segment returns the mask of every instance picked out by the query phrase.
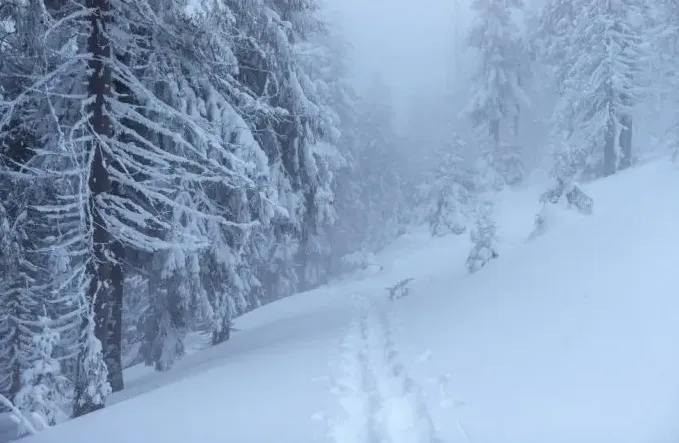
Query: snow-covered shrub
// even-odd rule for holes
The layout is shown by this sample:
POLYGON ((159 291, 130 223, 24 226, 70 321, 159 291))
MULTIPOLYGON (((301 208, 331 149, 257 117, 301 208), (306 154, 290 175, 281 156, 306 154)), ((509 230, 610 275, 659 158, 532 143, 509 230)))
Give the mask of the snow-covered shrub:
MULTIPOLYGON (((21 387, 15 398, 16 407, 26 416, 35 430, 40 430, 53 425, 68 418, 62 403, 68 389, 68 380, 63 376, 60 364, 53 356, 55 347, 59 344, 59 333, 53 329, 52 321, 46 317, 41 317, 38 321, 41 330, 33 337, 35 349, 35 354, 32 366, 24 370, 21 375, 21 387)), ((22 425, 22 433, 31 432, 25 425, 22 425)))
POLYGON ((542 207, 541 211, 535 216, 535 227, 529 238, 529 240, 544 233, 555 217, 554 211, 564 210, 568 211, 575 209, 579 214, 590 215, 593 211, 593 199, 573 183, 565 180, 557 179, 555 185, 550 189, 541 195, 540 200, 542 207))
POLYGON ((374 254, 365 250, 360 250, 344 255, 341 260, 342 262, 342 271, 345 273, 361 270, 369 270, 382 271, 384 267, 378 263, 374 254))
POLYGON ((509 186, 515 186, 520 184, 525 178, 525 167, 522 159, 523 153, 523 147, 516 144, 504 144, 500 147, 498 156, 499 163, 498 167, 504 183, 509 186))
POLYGON ((124 369, 143 362, 143 358, 139 351, 141 345, 140 323, 149 303, 148 285, 148 281, 139 274, 135 274, 125 279, 125 294, 126 298, 123 307, 122 362, 124 369))
POLYGON ((389 300, 392 301, 406 297, 410 294, 410 289, 409 284, 414 278, 407 278, 400 281, 393 286, 386 288, 388 295, 389 300))
POLYGON ((496 240, 496 229, 495 224, 492 219, 492 204, 488 201, 481 203, 477 212, 477 216, 474 228, 470 230, 470 236, 473 246, 466 261, 466 267, 470 273, 476 272, 489 261, 498 257, 495 244, 496 240))

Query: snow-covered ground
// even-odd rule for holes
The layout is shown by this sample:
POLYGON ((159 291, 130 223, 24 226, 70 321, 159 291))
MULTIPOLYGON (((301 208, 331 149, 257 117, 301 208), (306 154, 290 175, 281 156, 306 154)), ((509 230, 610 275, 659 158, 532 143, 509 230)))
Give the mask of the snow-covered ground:
POLYGON ((225 345, 190 354, 169 373, 157 375, 144 368, 130 368, 126 390, 101 411, 26 439, 25 443, 152 443, 263 443, 268 442, 407 443, 436 442, 485 443, 675 443, 679 437, 679 278, 675 256, 679 243, 679 169, 666 162, 656 162, 585 187, 595 201, 594 216, 564 215, 543 235, 527 243, 537 205, 538 187, 502 194, 496 209, 500 257, 474 275, 466 275, 464 262, 470 247, 468 236, 431 239, 423 229, 405 236, 377 257, 384 270, 340 282, 269 305, 237 320, 240 330, 225 345), (412 277, 410 296, 391 302, 387 301, 385 287, 412 277))

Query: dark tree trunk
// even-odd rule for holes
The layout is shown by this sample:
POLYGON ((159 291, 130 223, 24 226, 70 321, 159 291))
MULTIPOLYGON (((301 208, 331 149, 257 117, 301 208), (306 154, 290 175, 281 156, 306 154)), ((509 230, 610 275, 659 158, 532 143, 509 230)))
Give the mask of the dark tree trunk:
POLYGON ((604 138, 603 176, 609 176, 615 173, 617 168, 616 136, 615 122, 614 121, 613 116, 609 116, 607 125, 607 129, 604 138))
MULTIPOLYGON (((518 103, 515 110, 516 114, 513 120, 513 135, 518 138, 520 126, 520 119, 521 107, 518 103)), ((517 77, 517 85, 522 88, 522 78, 520 74, 517 77)))
POLYGON ((628 115, 623 115, 620 119, 622 125, 619 142, 621 150, 621 155, 619 162, 618 169, 621 170, 625 169, 631 166, 632 162, 632 145, 633 125, 633 121, 632 117, 628 115))
POLYGON ((225 319, 224 323, 221 330, 212 332, 211 342, 212 346, 220 344, 229 340, 230 338, 230 334, 232 326, 231 322, 227 319, 225 319))
POLYGON ((111 290, 111 306, 107 328, 107 340, 104 349, 104 355, 106 364, 108 371, 108 381, 110 384, 113 392, 121 391, 124 387, 122 360, 122 322, 124 275, 121 261, 123 248, 121 244, 115 243, 112 248, 116 261, 111 264, 111 276, 113 284, 111 290))
MULTIPOLYGON (((112 187, 108 169, 111 163, 110 159, 104 148, 105 139, 112 135, 111 125, 107 114, 107 100, 111 93, 111 72, 109 60, 111 56, 111 49, 106 27, 110 19, 110 7, 109 0, 86 0, 86 6, 93 11, 89 18, 91 28, 88 40, 88 50, 90 57, 88 67, 91 72, 89 79, 88 90, 91 103, 88 109, 90 116, 88 122, 93 139, 90 146, 93 156, 91 165, 89 182, 91 219, 93 242, 93 254, 88 265, 88 274, 91 279, 88 296, 93 310, 95 322, 95 336, 101 342, 105 361, 109 373, 108 378, 109 383, 122 379, 120 359, 120 339, 117 344, 111 343, 116 335, 114 331, 121 327, 121 322, 114 317, 121 315, 122 281, 122 271, 115 255, 118 249, 106 227, 106 223, 98 206, 98 200, 100 196, 111 193, 112 187)), ((79 416, 104 407, 103 402, 95 402, 84 390, 84 386, 78 386, 75 415, 79 416)), ((87 383, 84 379, 79 383, 87 383)))
POLYGON ((489 126, 490 136, 496 147, 499 147, 500 143, 500 120, 498 119, 493 119, 492 121, 491 119, 489 126))
MULTIPOLYGON (((632 165, 632 148, 633 120, 632 115, 628 114, 620 115, 620 123, 622 126, 619 141, 620 150, 617 168, 621 170, 628 168, 632 165)), ((631 98, 628 93, 622 93, 620 99, 625 106, 630 107, 633 105, 631 98)), ((632 84, 634 79, 632 72, 627 72, 626 77, 627 81, 632 84)), ((622 50, 623 54, 628 48, 629 44, 623 44, 622 50)))

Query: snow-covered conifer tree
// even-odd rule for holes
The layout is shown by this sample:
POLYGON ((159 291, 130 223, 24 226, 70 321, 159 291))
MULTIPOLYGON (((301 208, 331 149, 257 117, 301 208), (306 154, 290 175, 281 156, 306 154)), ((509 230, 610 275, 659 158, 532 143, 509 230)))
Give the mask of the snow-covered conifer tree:
POLYGON ((148 279, 150 275, 145 276, 128 270, 125 281, 125 302, 123 306, 123 337, 122 342, 123 360, 123 369, 144 362, 139 350, 144 336, 139 332, 144 329, 142 325, 144 314, 149 307, 150 299, 148 288, 148 279))
POLYGON ((40 325, 37 333, 33 336, 35 353, 30 366, 23 370, 21 376, 21 387, 15 397, 15 406, 28 417, 34 420, 33 426, 38 429, 54 425, 68 417, 66 411, 67 405, 63 403, 67 397, 68 381, 62 373, 60 362, 54 357, 55 349, 61 339, 53 321, 47 317, 41 316, 36 322, 40 325))
POLYGON ((673 114, 671 136, 666 137, 673 152, 672 158, 675 162, 679 157, 679 105, 679 95, 675 92, 679 90, 679 32, 679 4, 671 0, 662 0, 651 4, 651 11, 652 21, 658 31, 653 46, 654 63, 650 64, 650 69, 656 74, 662 72, 663 87, 656 88, 656 97, 667 100, 675 110, 673 114))
POLYGON ((298 167, 296 174, 301 176, 300 189, 304 208, 300 232, 300 247, 297 259, 300 266, 300 282, 304 290, 327 281, 330 251, 328 232, 337 219, 333 203, 336 172, 345 166, 346 160, 337 147, 339 136, 339 119, 330 102, 331 97, 328 93, 330 79, 319 67, 328 48, 323 44, 322 37, 327 31, 325 24, 317 17, 318 5, 316 0, 303 0, 294 2, 274 2, 274 8, 286 22, 290 23, 288 37, 293 53, 296 67, 295 78, 290 84, 292 110, 294 114, 302 113, 300 144, 295 147, 298 167))
POLYGON ((634 106, 641 98, 644 92, 643 78, 640 74, 640 68, 646 57, 644 42, 644 27, 647 10, 644 0, 608 0, 604 1, 576 0, 569 2, 554 0, 545 8, 542 20, 546 39, 543 46, 549 58, 556 68, 558 86, 560 97, 554 116, 554 141, 557 151, 568 150, 578 176, 594 176, 609 175, 630 166, 633 160, 632 139, 634 106))
POLYGON ((156 262, 148 282, 149 301, 141 320, 142 343, 139 352, 146 365, 153 366, 159 371, 166 371, 170 369, 176 360, 185 354, 183 341, 187 331, 188 316, 189 286, 192 277, 185 274, 187 257, 181 249, 176 248, 155 254, 154 258, 156 262))
POLYGON ((432 235, 441 236, 450 233, 458 235, 464 233, 467 228, 467 219, 469 206, 471 202, 473 189, 465 165, 464 154, 465 146, 462 140, 456 137, 444 145, 437 154, 437 165, 427 191, 427 198, 430 202, 431 207, 427 218, 432 235))
POLYGON ((523 0, 473 0, 472 7, 476 14, 476 19, 469 36, 469 45, 478 51, 479 67, 474 76, 474 92, 468 111, 482 144, 482 155, 488 167, 495 177, 492 178, 496 185, 515 184, 522 180, 524 174, 520 146, 517 142, 518 120, 521 106, 528 101, 521 85, 526 76, 528 55, 524 40, 515 24, 512 14, 523 7, 523 0))
POLYGON ((0 394, 12 400, 18 389, 19 383, 17 372, 20 349, 17 345, 20 332, 18 328, 18 318, 20 298, 20 291, 19 282, 16 276, 19 275, 20 261, 22 256, 21 243, 14 220, 12 220, 2 204, 0 203, 0 333, 0 394))
POLYGON ((112 391, 109 381, 108 368, 104 360, 102 342, 94 331, 97 320, 91 303, 83 291, 81 299, 80 306, 84 322, 79 338, 80 350, 78 363, 74 381, 76 391, 73 406, 73 416, 77 417, 104 407, 106 399, 112 391))
POLYGON ((72 258, 70 281, 76 282, 82 328, 79 335, 81 357, 76 380, 76 416, 102 406, 110 385, 115 389, 122 389, 121 344, 122 340, 123 256, 152 256, 170 250, 192 251, 210 244, 206 229, 191 232, 167 214, 177 209, 204 224, 211 220, 229 231, 248 230, 254 221, 241 222, 228 207, 214 212, 205 189, 218 183, 226 193, 248 193, 255 222, 275 201, 260 185, 268 181, 267 160, 238 115, 258 107, 252 95, 236 81, 237 63, 231 48, 234 31, 229 20, 219 22, 220 26, 205 26, 206 17, 232 17, 221 2, 205 2, 196 14, 191 15, 180 1, 150 2, 83 0, 84 10, 76 3, 56 3, 40 10, 40 24, 52 34, 49 40, 37 33, 38 40, 52 45, 44 51, 50 55, 42 76, 33 76, 0 104, 0 128, 7 131, 15 121, 38 122, 35 150, 31 173, 48 180, 55 170, 66 185, 55 188, 53 199, 36 208, 60 226, 60 234, 52 237, 54 247, 66 247, 72 258), (88 45, 71 40, 72 35, 89 35, 88 45), (191 206, 176 197, 181 191, 191 195, 191 206), (102 352, 108 369, 101 369, 102 352), (31 119, 24 115, 30 104, 31 119))
MULTIPOLYGON (((56 135, 50 131, 54 113, 53 101, 49 97, 45 74, 59 57, 54 55, 52 44, 58 44, 59 31, 55 31, 54 39, 41 39, 49 24, 47 6, 40 2, 15 2, 1 7, 0 20, 14 31, 0 37, 4 43, 0 49, 0 88, 2 95, 0 102, 0 200, 2 204, 3 246, 0 252, 0 265, 3 269, 0 285, 0 314, 3 331, 0 335, 0 392, 12 400, 27 387, 25 373, 30 370, 32 379, 51 376, 38 373, 39 369, 51 370, 48 366, 34 366, 42 351, 34 338, 42 332, 36 319, 43 314, 55 319, 52 326, 61 338, 53 346, 53 357, 65 360, 73 357, 73 348, 78 321, 78 306, 71 292, 62 291, 68 271, 58 265, 61 249, 52 247, 55 239, 59 237, 62 226, 49 217, 49 207, 63 182, 58 180, 59 169, 36 160, 40 153, 41 141, 56 135), (38 177, 32 173, 44 166, 49 172, 38 177)), ((54 396, 66 394, 55 391, 54 396)), ((8 29, 3 25, 0 34, 8 29)))
POLYGON ((285 211, 272 219, 269 250, 270 257, 263 266, 262 281, 271 296, 287 295, 291 290, 317 284, 325 279, 325 270, 316 267, 329 252, 325 238, 328 226, 335 220, 332 189, 336 170, 343 161, 336 148, 338 132, 334 126, 333 115, 319 90, 324 79, 302 69, 303 58, 308 56, 308 41, 323 28, 322 23, 314 17, 316 6, 314 1, 264 3, 254 0, 243 2, 228 2, 233 8, 237 26, 246 37, 236 46, 240 72, 239 79, 254 92, 268 111, 263 113, 254 121, 255 137, 268 156, 272 182, 276 188, 278 200, 285 211))
POLYGON ((357 151, 354 156, 356 178, 360 181, 356 204, 358 206, 351 215, 363 230, 365 249, 369 251, 379 250, 396 237, 401 228, 401 222, 404 198, 401 175, 403 169, 397 147, 398 140, 395 136, 394 125, 394 111, 390 96, 391 92, 384 79, 375 74, 366 92, 361 95, 358 110, 358 131, 361 140, 357 151))
POLYGON ((359 100, 358 95, 351 81, 348 63, 350 47, 340 34, 336 23, 326 33, 321 34, 315 57, 309 59, 305 65, 306 69, 315 70, 323 81, 317 90, 323 97, 324 102, 332 104, 333 117, 340 133, 336 144, 346 164, 335 173, 333 204, 338 219, 328 233, 331 248, 330 267, 331 273, 343 269, 342 257, 363 247, 362 236, 365 227, 356 223, 355 212, 360 198, 358 194, 362 177, 357 175, 358 167, 355 156, 360 152, 361 135, 359 131, 358 110, 359 100))

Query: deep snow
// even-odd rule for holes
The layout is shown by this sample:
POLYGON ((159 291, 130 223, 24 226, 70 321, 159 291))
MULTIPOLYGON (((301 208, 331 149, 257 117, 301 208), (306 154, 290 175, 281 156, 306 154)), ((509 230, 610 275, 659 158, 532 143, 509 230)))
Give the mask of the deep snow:
POLYGON ((169 373, 155 374, 141 367, 128 370, 128 388, 104 410, 27 438, 25 443, 72 443, 96 441, 103 443, 273 442, 402 443, 439 442, 484 443, 661 443, 679 440, 679 285, 675 253, 679 240, 679 169, 666 162, 655 162, 584 187, 594 200, 594 215, 587 217, 556 211, 547 233, 527 243, 541 188, 533 187, 500 195, 496 211, 500 257, 472 276, 466 274, 464 264, 470 245, 467 235, 432 240, 423 229, 407 235, 376 257, 384 269, 371 275, 358 276, 266 306, 237 320, 240 329, 226 345, 190 354, 169 373), (412 277, 410 296, 387 303, 385 287, 412 277))

